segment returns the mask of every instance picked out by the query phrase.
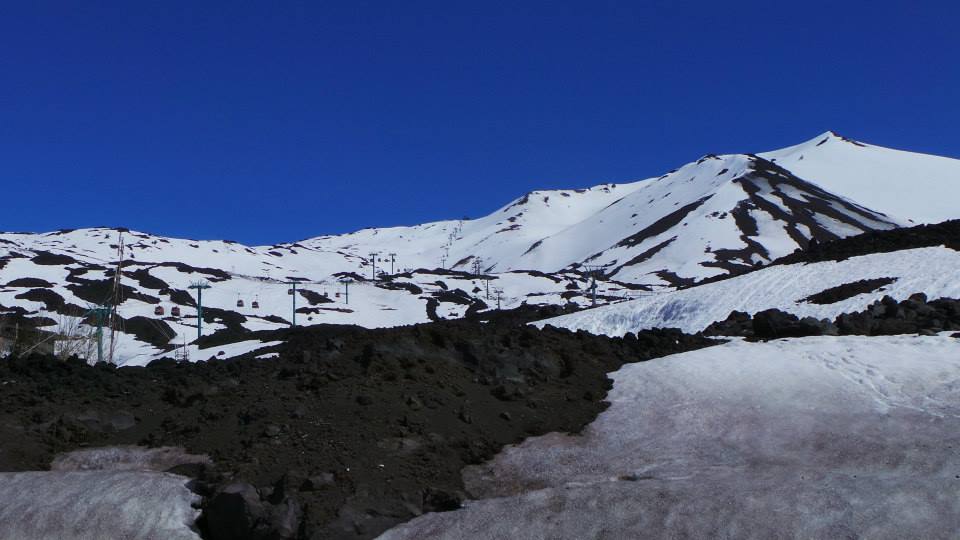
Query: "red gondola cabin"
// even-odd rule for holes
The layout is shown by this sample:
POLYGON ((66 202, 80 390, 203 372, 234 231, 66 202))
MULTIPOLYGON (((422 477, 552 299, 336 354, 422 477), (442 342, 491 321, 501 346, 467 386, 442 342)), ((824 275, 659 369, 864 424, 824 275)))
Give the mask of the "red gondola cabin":
POLYGON ((180 310, 179 306, 176 306, 171 309, 171 315, 177 317, 181 316, 180 315, 180 310))
POLYGON ((161 306, 157 306, 154 311, 154 314, 158 316, 162 316, 165 312, 163 307, 161 306))

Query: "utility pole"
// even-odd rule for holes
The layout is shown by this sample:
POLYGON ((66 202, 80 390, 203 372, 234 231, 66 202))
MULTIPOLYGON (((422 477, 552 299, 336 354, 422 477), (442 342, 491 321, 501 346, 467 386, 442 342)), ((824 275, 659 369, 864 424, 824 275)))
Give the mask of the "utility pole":
POLYGON ((112 291, 112 308, 109 315, 110 337, 109 363, 114 364, 115 339, 116 335, 117 308, 122 301, 120 297, 122 280, 122 273, 124 254, 124 247, 123 232, 120 232, 118 240, 118 259, 114 277, 114 281, 112 291))
POLYGON ((389 253, 391 265, 391 275, 395 274, 394 273, 394 269, 395 259, 397 254, 395 253, 389 253))
POLYGON ((98 349, 97 363, 104 361, 103 360, 103 327, 112 310, 109 305, 100 305, 89 308, 88 315, 91 314, 95 315, 97 328, 96 334, 98 349))
POLYGON ((376 258, 379 254, 377 252, 373 252, 369 254, 372 265, 372 277, 373 281, 376 281, 376 258))
POLYGON ((345 278, 338 281, 344 285, 345 293, 344 291, 345 299, 345 303, 349 305, 349 286, 354 280, 347 278, 345 278))
POLYGON ((212 288, 206 281, 197 281, 192 283, 188 288, 197 290, 197 339, 199 340, 202 335, 202 290, 212 288))
POLYGON ((284 282, 292 287, 289 291, 292 297, 292 322, 291 326, 294 327, 296 326, 296 306, 297 288, 296 290, 297 282, 296 281, 284 282))

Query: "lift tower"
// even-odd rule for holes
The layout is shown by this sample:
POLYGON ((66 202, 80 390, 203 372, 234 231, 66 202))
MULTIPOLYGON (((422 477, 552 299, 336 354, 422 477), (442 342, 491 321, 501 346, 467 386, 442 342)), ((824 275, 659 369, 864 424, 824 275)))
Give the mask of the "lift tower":
POLYGON ((211 288, 210 284, 205 281, 197 281, 192 283, 188 288, 197 290, 197 339, 199 340, 202 335, 202 291, 211 288))

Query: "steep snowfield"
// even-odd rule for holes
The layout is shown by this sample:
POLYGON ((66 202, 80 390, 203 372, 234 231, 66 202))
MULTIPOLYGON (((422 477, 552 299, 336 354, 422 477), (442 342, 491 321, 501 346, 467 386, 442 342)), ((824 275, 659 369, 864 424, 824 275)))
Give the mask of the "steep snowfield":
POLYGON ((858 311, 887 294, 900 301, 917 292, 924 292, 930 299, 960 297, 960 282, 957 278, 957 270, 960 266, 960 252, 941 246, 867 255, 840 261, 831 261, 808 264, 776 265, 740 276, 691 288, 642 296, 637 299, 587 310, 535 323, 539 328, 548 325, 614 336, 654 327, 675 327, 691 333, 703 330, 712 322, 723 320, 734 310, 752 314, 766 309, 775 308, 803 317, 808 316, 832 319, 845 312, 858 311), (805 302, 805 298, 829 288, 858 280, 884 277, 897 278, 894 282, 870 293, 864 293, 842 301, 823 305, 805 302))
POLYGON ((960 470, 960 340, 953 337, 819 337, 756 343, 735 341, 720 346, 629 365, 615 373, 610 407, 578 437, 552 433, 507 449, 490 463, 464 471, 466 485, 480 499, 455 512, 427 514, 380 536, 387 540, 423 538, 558 539, 597 538, 954 538, 960 525, 960 500, 956 496, 960 470))
POLYGON ((586 263, 605 266, 605 275, 624 281, 664 285, 678 285, 750 267, 759 262, 767 262, 806 246, 811 236, 822 240, 848 236, 870 230, 886 230, 903 224, 824 191, 772 163, 753 156, 731 155, 727 156, 709 156, 662 177, 647 182, 628 196, 567 231, 544 240, 527 258, 534 257, 540 251, 566 254, 570 264, 586 263))
POLYGON ((960 160, 889 149, 846 139, 832 132, 828 132, 803 144, 761 154, 760 156, 774 161, 779 165, 837 195, 850 198, 871 209, 917 223, 935 223, 958 217, 957 201, 960 196, 960 160))
POLYGON ((108 538, 135 540, 200 540, 200 535, 191 528, 200 512, 191 506, 201 499, 186 487, 187 478, 165 473, 142 471, 88 471, 84 472, 38 472, 0 473, 0 540, 45 540, 59 538, 75 540, 100 540, 108 538))

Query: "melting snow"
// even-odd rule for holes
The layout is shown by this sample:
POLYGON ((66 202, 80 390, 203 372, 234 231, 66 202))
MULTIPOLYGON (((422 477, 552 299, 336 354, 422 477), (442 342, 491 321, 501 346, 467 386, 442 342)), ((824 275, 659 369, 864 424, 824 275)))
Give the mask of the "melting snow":
POLYGON ((466 470, 464 479, 472 493, 483 498, 456 512, 428 514, 383 534, 385 540, 424 538, 567 539, 590 538, 955 538, 960 522, 960 360, 960 340, 947 337, 819 337, 756 343, 737 342, 627 366, 615 373, 610 407, 578 437, 552 433, 507 449, 488 464, 466 470))

